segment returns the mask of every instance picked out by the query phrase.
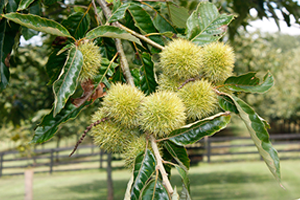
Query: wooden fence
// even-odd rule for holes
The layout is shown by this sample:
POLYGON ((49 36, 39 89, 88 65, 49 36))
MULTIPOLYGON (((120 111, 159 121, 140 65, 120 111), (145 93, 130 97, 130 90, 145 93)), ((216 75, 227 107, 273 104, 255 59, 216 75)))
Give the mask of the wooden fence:
MULTIPOLYGON (((74 147, 57 148, 47 149, 40 149, 34 151, 34 155, 30 158, 25 157, 21 157, 20 152, 14 151, 0 152, 0 176, 13 175, 19 175, 24 173, 24 169, 28 167, 34 167, 35 173, 43 173, 47 172, 51 174, 54 172, 63 171, 74 171, 78 170, 99 169, 106 167, 107 155, 104 151, 93 145, 81 145, 77 150, 77 152, 70 157, 68 156, 74 147)), ((115 161, 120 159, 120 155, 113 155, 113 167, 121 167, 122 165, 115 161)))
MULTIPOLYGON (((189 151, 189 155, 192 163, 196 163, 200 161, 211 162, 230 162, 250 160, 263 160, 259 154, 255 145, 250 137, 208 137, 192 145, 187 146, 187 150, 189 151)), ((274 147, 278 152, 281 160, 290 159, 300 159, 300 134, 281 134, 279 135, 271 135, 270 139, 274 147)))
MULTIPOLYGON (((16 175, 24 173, 24 168, 33 166, 35 173, 43 173, 47 172, 51 174, 54 172, 63 171, 68 171, 106 168, 107 154, 93 145, 81 145, 76 152, 70 159, 69 154, 74 147, 46 149, 39 149, 34 151, 34 156, 30 158, 21 157, 19 151, 0 152, 0 177, 5 175, 16 175)), ((250 160, 259 160, 261 158, 253 142, 250 137, 208 137, 192 145, 187 146, 192 165, 199 162, 230 162, 250 160)), ((271 136, 271 140, 274 147, 278 150, 280 159, 300 159, 300 134, 283 134, 281 135, 275 135, 271 136)), ((123 163, 120 159, 120 155, 113 154, 113 167, 122 167, 123 163)))

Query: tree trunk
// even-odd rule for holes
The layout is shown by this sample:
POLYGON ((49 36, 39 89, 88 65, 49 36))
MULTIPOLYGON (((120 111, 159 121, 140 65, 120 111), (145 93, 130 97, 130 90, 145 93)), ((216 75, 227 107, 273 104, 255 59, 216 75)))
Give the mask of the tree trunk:
POLYGON ((107 200, 113 200, 113 187, 112 172, 112 164, 111 166, 112 160, 112 153, 108 153, 107 156, 107 185, 108 193, 107 200))
POLYGON ((24 173, 25 181, 25 196, 24 200, 33 200, 33 176, 34 172, 32 168, 27 168, 29 169, 26 169, 24 173))

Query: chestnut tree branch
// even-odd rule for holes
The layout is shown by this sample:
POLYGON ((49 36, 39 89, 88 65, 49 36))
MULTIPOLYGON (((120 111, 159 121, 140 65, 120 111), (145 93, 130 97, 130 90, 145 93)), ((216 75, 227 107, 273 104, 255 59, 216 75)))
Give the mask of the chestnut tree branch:
MULTIPOLYGON (((120 57, 120 61, 122 70, 127 81, 129 85, 134 86, 134 81, 132 75, 130 71, 129 65, 125 55, 121 41, 121 39, 116 38, 115 41, 116 47, 120 57)), ((105 0, 97 0, 98 3, 102 9, 105 16, 108 20, 111 16, 111 11, 108 7, 105 0)), ((118 26, 116 21, 115 22, 111 24, 114 26, 118 26)))
POLYGON ((150 135, 150 139, 152 148, 155 156, 156 158, 157 163, 156 168, 157 169, 159 170, 162 176, 164 186, 165 186, 170 195, 171 197, 173 193, 174 192, 170 182, 168 178, 168 174, 167 174, 163 165, 162 160, 163 160, 159 152, 157 144, 155 139, 153 135, 150 135))

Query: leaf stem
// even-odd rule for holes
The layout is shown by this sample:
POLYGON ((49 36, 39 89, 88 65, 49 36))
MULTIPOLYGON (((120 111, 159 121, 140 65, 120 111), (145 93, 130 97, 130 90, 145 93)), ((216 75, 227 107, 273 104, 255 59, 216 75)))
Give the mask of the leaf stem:
POLYGON ((117 22, 116 22, 118 25, 118 27, 137 37, 143 40, 154 47, 158 48, 158 49, 162 50, 165 48, 152 40, 146 37, 145 36, 138 33, 132 30, 121 24, 117 22))
MULTIPOLYGON (((134 87, 134 81, 132 75, 130 71, 129 65, 125 55, 121 41, 121 39, 116 38, 115 40, 117 51, 119 52, 121 67, 123 72, 126 79, 129 84, 130 85, 134 87)), ((105 0, 97 0, 98 3, 102 9, 105 16, 108 20, 111 16, 111 11, 108 7, 105 0)), ((111 25, 118 27, 118 23, 116 22, 115 22, 111 25)))
POLYGON ((157 144, 155 139, 153 135, 150 135, 150 139, 152 148, 154 152, 154 154, 156 158, 157 163, 156 167, 160 172, 162 176, 163 182, 167 190, 170 194, 171 197, 173 193, 174 192, 170 182, 168 178, 168 174, 167 174, 163 165, 162 160, 163 160, 159 152, 157 144))

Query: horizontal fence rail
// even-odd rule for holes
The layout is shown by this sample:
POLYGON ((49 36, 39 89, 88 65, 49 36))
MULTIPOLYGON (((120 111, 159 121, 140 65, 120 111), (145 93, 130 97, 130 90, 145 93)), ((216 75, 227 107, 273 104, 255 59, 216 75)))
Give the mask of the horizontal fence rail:
MULTIPOLYGON (((0 176, 15 175, 19 175, 24 173, 24 169, 30 167, 34 167, 36 173, 43 173, 47 172, 51 174, 54 172, 63 171, 74 171, 78 170, 99 169, 105 168, 107 160, 107 153, 101 150, 97 147, 93 145, 83 145, 77 148, 77 152, 70 157, 68 156, 74 147, 70 147, 35 150, 33 154, 30 158, 24 157, 20 157, 20 152, 16 151, 12 151, 0 152, 0 176), (76 166, 76 164, 80 164, 80 167, 76 166)), ((120 155, 113 154, 113 161, 120 160, 120 155)), ((120 165, 116 164, 112 167, 121 167, 120 165)))
MULTIPOLYGON (((73 149, 73 147, 69 147, 46 149, 39 149, 35 150, 31 158, 21 157, 19 151, 12 151, 0 152, 0 176, 15 175, 23 174, 26 167, 34 167, 35 173, 50 173, 62 171, 69 171, 106 168, 107 154, 94 145, 83 145, 78 147, 77 152, 70 157, 68 156, 73 149)), ((258 160, 262 159, 250 137, 207 137, 192 145, 186 146, 188 152, 191 160, 191 164, 195 164, 199 162, 232 162, 250 160, 258 160)), ((278 150, 280 159, 300 159, 300 134, 282 134, 280 135, 271 135, 270 139, 274 147, 278 150)), ((119 168, 123 166, 123 162, 119 162, 121 156, 113 153, 113 167, 118 167, 119 168)))
MULTIPOLYGON (((210 137, 203 139, 192 145, 189 145, 186 147, 189 153, 190 159, 192 164, 202 161, 211 162, 230 162, 250 160, 255 160, 262 159, 257 150, 255 145, 250 137, 235 137, 229 136, 227 137, 210 137)), ((290 159, 300 159, 300 134, 281 134, 279 135, 271 135, 270 138, 272 144, 278 152, 281 160, 290 159)))

